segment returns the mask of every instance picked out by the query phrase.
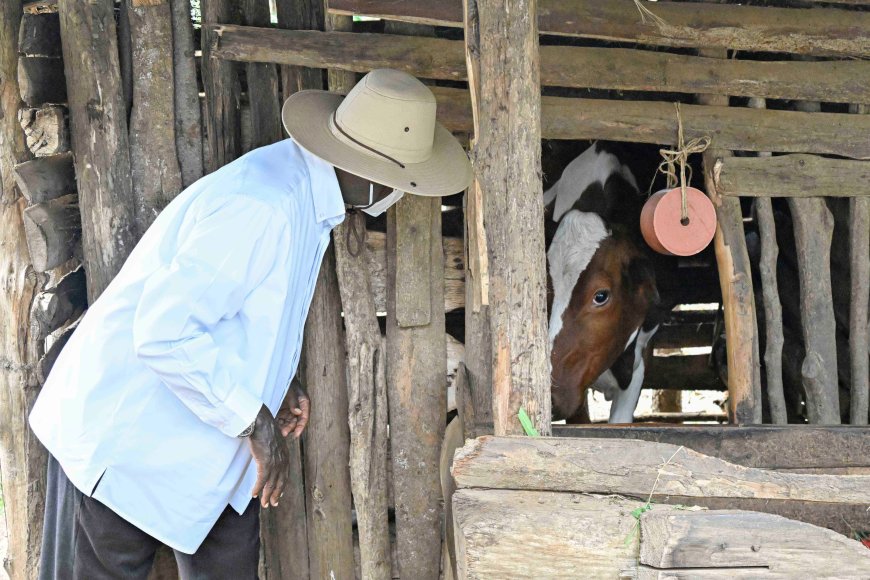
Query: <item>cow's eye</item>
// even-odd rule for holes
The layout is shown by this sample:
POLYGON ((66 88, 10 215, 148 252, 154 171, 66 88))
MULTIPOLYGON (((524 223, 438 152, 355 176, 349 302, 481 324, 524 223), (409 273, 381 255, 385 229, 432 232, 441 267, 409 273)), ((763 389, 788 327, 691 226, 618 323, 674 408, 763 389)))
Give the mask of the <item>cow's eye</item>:
POLYGON ((595 293, 593 298, 593 302, 595 306, 603 306, 609 302, 611 296, 610 291, 606 290, 600 290, 595 293))

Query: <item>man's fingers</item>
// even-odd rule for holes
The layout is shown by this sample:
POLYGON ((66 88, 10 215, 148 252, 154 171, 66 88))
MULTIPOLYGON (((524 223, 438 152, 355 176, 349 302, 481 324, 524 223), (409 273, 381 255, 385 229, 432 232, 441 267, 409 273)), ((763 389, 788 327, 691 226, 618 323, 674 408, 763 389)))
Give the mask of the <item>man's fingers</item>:
POLYGON ((282 436, 286 438, 296 427, 297 423, 297 419, 295 417, 291 420, 286 421, 281 424, 281 432, 282 436))
POLYGON ((272 469, 269 481, 264 486, 263 494, 261 500, 261 504, 263 508, 267 508, 271 505, 276 505, 280 492, 276 493, 279 488, 279 482, 282 478, 281 471, 280 469, 272 469))
POLYGON ((283 491, 285 484, 285 477, 282 473, 278 478, 273 491, 271 495, 271 500, 270 502, 272 506, 277 506, 280 498, 283 493, 283 491))
POLYGON ((258 466, 257 473, 258 473, 257 480, 252 490, 252 497, 255 498, 259 497, 262 493, 265 485, 268 481, 268 474, 267 470, 262 469, 258 462, 258 466))
POLYGON ((294 431, 294 439, 298 439, 302 434, 304 430, 307 425, 309 417, 308 412, 304 410, 302 415, 298 419, 294 431))

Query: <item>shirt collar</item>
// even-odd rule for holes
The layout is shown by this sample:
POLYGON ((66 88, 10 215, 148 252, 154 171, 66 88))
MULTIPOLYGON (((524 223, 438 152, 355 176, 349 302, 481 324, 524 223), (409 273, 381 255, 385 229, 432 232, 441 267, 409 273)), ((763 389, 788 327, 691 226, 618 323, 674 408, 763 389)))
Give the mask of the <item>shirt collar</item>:
POLYGON ((309 152, 299 144, 300 150, 307 166, 309 175, 311 192, 316 217, 318 224, 328 220, 333 226, 342 222, 345 216, 345 206, 333 165, 309 152))

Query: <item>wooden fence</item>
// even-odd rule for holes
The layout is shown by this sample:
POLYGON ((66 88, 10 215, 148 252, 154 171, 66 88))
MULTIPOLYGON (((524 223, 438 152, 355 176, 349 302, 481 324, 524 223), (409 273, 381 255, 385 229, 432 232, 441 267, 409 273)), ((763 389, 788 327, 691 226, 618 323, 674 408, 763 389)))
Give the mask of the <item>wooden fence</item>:
MULTIPOLYGON (((767 351, 763 354, 772 421, 783 422, 781 293, 776 284, 777 245, 771 197, 787 197, 796 223, 806 354, 800 364, 811 423, 840 423, 836 389, 839 364, 850 366, 852 424, 868 424, 868 162, 870 149, 866 78, 870 78, 870 13, 850 0, 809 8, 744 6, 728 3, 656 2, 644 15, 633 1, 343 0, 268 0, 201 0, 201 28, 194 28, 186 0, 121 0, 86 1, 4 2, 0 20, 0 96, 5 114, 0 117, 0 288, 0 312, 19 333, 0 333, 3 486, 11 538, 8 566, 13 580, 35 577, 41 527, 45 456, 24 422, 41 382, 87 305, 105 288, 154 216, 180 189, 251 149, 281 139, 280 103, 296 90, 315 88, 347 92, 359 74, 378 67, 399 68, 427 80, 437 98, 439 121, 469 142, 477 180, 465 197, 465 240, 443 238, 438 201, 405 197, 389 215, 386 233, 370 232, 366 251, 354 258, 341 243, 326 254, 307 323, 301 371, 313 401, 313 416, 303 442, 291 444, 294 477, 279 509, 264 513, 262 578, 433 578, 452 572, 450 504, 443 496, 452 484, 441 468, 465 436, 522 433, 516 412, 522 405, 544 435, 550 428, 540 161, 541 139, 596 139, 670 145, 678 132, 672 100, 679 99, 686 138, 713 136, 713 148, 704 155, 707 190, 717 206, 719 226, 715 242, 728 341, 728 387, 731 420, 759 424, 762 414, 758 313, 764 312, 767 351), (849 196, 850 354, 837 358, 830 268, 832 219, 821 198, 849 196), (444 433, 447 413, 445 314, 464 309, 465 354, 455 385, 459 421, 444 433), (740 198, 754 197, 761 242, 762 303, 757 307, 740 198), (384 24, 353 23, 351 14, 382 18, 384 24)), ((704 355, 656 359, 651 377, 669 376, 668 388, 719 387, 704 355)), ((657 339, 659 348, 707 345, 714 321, 679 312, 657 339)), ((153 576, 172 578, 172 563, 164 555, 153 576)))

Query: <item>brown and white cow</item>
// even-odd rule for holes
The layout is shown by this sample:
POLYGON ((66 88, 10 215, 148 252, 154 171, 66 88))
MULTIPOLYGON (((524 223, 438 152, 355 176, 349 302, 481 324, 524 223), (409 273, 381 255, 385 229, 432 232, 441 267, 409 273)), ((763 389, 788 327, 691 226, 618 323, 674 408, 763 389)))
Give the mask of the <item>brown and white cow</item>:
POLYGON ((638 232, 639 216, 643 201, 631 170, 604 144, 596 143, 569 164, 557 182, 545 192, 550 321, 549 336, 551 351, 553 417, 575 423, 586 419, 586 389, 591 387, 601 391, 612 401, 609 421, 614 424, 631 422, 639 397, 644 375, 644 359, 657 325, 649 314, 658 299, 654 271, 638 232))

